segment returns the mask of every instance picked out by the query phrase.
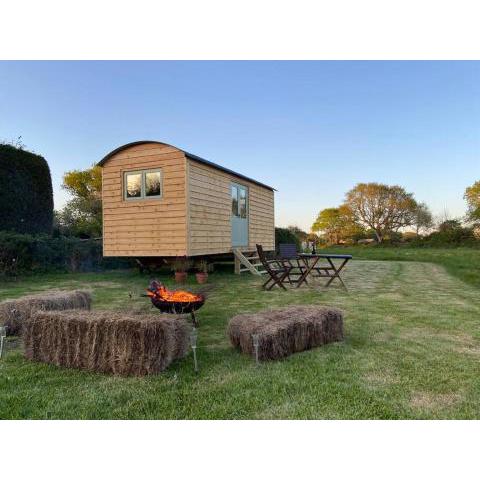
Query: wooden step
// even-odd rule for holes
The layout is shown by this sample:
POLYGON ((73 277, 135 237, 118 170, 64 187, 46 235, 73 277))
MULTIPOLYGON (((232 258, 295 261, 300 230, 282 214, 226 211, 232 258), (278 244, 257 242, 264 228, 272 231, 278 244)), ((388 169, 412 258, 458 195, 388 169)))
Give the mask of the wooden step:
POLYGON ((235 260, 235 273, 240 274, 247 271, 255 275, 262 275, 263 272, 259 271, 258 267, 262 266, 262 264, 254 261, 259 259, 258 255, 255 255, 255 252, 242 252, 238 249, 233 249, 233 252, 235 260))

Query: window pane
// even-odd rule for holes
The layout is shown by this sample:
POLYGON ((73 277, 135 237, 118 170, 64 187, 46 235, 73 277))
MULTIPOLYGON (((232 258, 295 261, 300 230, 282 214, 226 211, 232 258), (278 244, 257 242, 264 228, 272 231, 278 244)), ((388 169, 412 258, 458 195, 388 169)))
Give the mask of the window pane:
POLYGON ((232 215, 237 216, 238 216, 238 190, 236 186, 232 185, 231 188, 232 209, 232 215))
POLYGON ((141 197, 141 173, 136 173, 134 174, 126 174, 126 198, 136 198, 141 197))
POLYGON ((160 172, 146 172, 145 177, 145 196, 159 196, 161 193, 161 177, 160 172))
POLYGON ((242 188, 239 188, 239 216, 242 218, 247 218, 247 196, 246 189, 242 188))

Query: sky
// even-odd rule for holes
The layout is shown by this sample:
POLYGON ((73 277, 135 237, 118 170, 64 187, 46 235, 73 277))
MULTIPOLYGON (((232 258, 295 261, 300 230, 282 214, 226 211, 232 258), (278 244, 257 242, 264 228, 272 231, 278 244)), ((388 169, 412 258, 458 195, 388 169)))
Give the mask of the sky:
POLYGON ((0 63, 0 140, 10 141, 20 136, 26 147, 46 157, 52 173, 55 208, 61 208, 69 198, 61 186, 64 171, 88 168, 116 147, 136 140, 156 140, 171 144, 272 186, 276 188, 275 213, 277 226, 297 225, 308 230, 321 209, 340 205, 346 192, 359 182, 378 182, 401 185, 419 201, 425 201, 436 215, 462 216, 467 208, 463 196, 465 188, 480 179, 480 62, 333 61, 153 62, 126 61, 64 62, 4 62, 0 63))

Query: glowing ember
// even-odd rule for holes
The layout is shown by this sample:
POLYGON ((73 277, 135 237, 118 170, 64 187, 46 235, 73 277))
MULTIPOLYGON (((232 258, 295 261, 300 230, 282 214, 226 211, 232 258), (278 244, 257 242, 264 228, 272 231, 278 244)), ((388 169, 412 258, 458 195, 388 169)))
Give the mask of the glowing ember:
POLYGON ((166 302, 190 303, 193 302, 202 301, 204 300, 203 296, 194 294, 186 291, 177 290, 175 291, 168 290, 165 286, 161 284, 154 281, 148 290, 147 288, 147 296, 166 302))

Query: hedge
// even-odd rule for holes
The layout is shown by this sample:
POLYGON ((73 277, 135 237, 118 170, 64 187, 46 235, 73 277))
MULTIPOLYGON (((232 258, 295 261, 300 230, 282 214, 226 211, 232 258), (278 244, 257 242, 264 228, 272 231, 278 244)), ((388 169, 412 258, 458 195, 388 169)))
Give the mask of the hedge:
POLYGON ((106 269, 130 267, 130 259, 109 259, 103 257, 101 240, 89 239, 85 240, 73 237, 54 237, 47 235, 39 235, 19 234, 11 232, 0 232, 0 275, 6 277, 14 277, 20 274, 59 272, 97 271, 106 269))
POLYGON ((48 164, 43 157, 8 144, 0 144, 0 230, 14 231, 20 233, 51 233, 53 218, 53 197, 51 176, 48 164))

